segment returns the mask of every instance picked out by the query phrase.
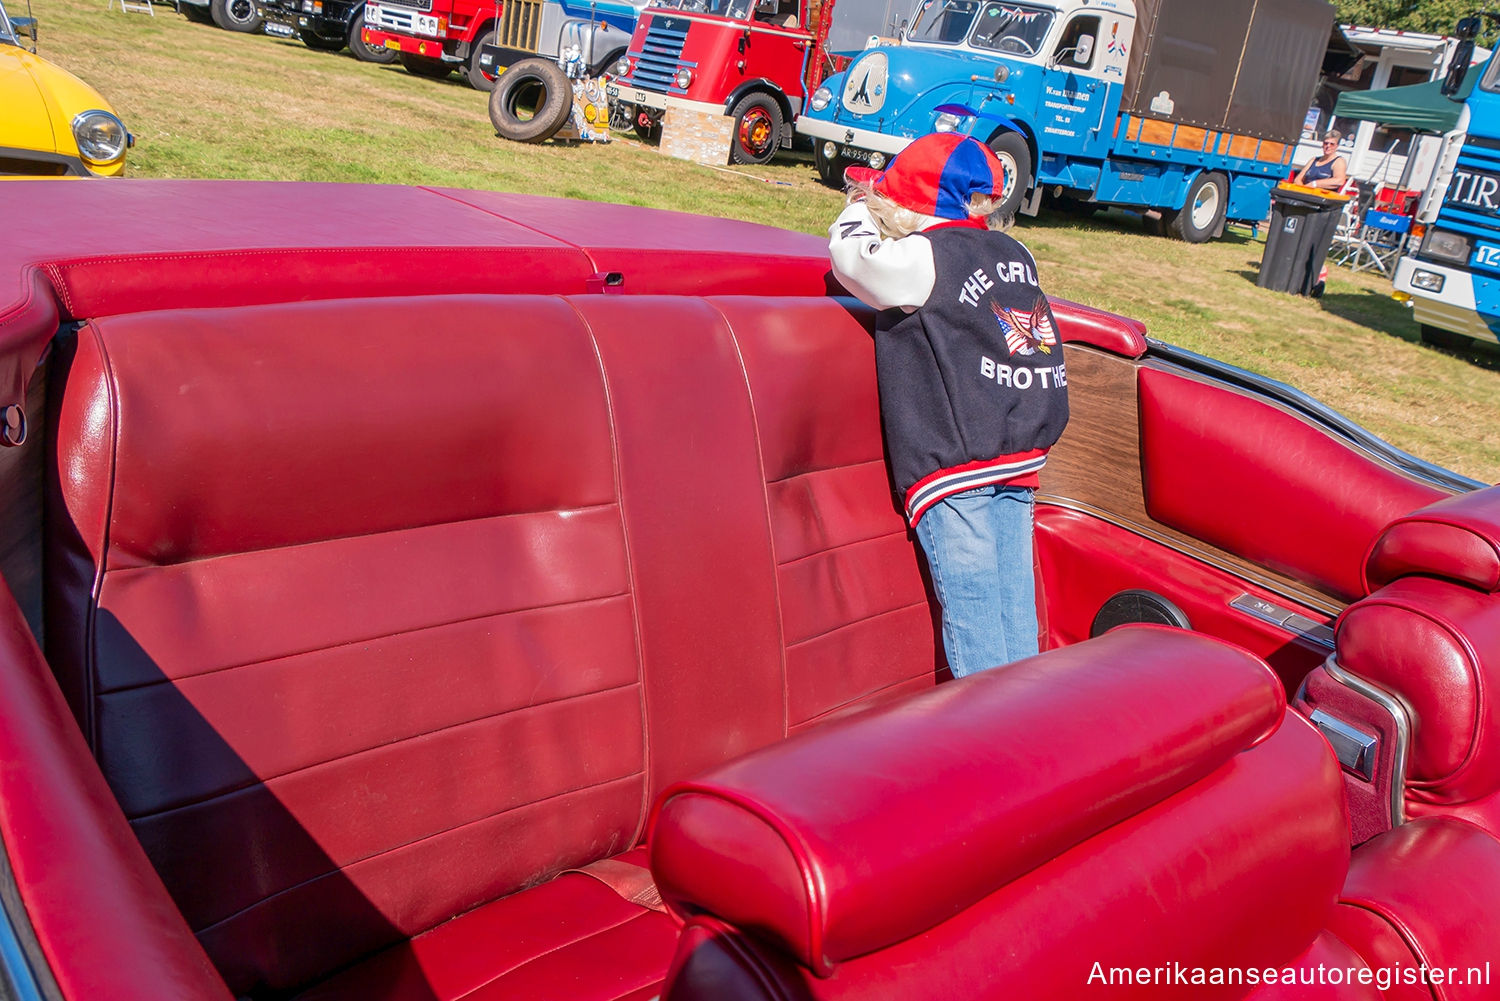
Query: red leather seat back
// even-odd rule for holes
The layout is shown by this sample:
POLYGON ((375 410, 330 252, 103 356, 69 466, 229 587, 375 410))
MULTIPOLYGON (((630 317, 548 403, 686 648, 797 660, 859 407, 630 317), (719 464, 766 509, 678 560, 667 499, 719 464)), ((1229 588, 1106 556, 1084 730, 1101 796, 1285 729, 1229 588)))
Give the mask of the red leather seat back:
POLYGON ((56 417, 56 480, 49 526, 48 652, 114 793, 188 921, 235 991, 288 987, 572 865, 629 848, 638 834, 646 792, 642 678, 608 407, 595 346, 575 311, 562 299, 457 297, 305 304, 118 316, 83 327, 56 417))
POLYGON ((870 326, 874 315, 851 300, 713 298, 734 332, 751 392, 773 542, 785 656, 787 723, 792 731, 851 704, 929 687, 945 669, 935 644, 934 609, 920 570, 917 546, 895 501, 884 455, 870 326))
POLYGON ((777 606, 763 491, 757 468, 754 421, 733 338, 719 313, 701 300, 635 295, 581 297, 570 301, 593 333, 605 370, 617 445, 619 480, 638 607, 649 729, 650 795, 667 783, 782 738, 785 733, 784 681, 781 669, 777 606))
POLYGON ((1378 590, 1347 608, 1338 622, 1336 655, 1339 667, 1401 698, 1412 714, 1412 734, 1405 772, 1407 812, 1414 816, 1453 814, 1471 820, 1500 838, 1500 701, 1495 694, 1500 688, 1500 486, 1445 499, 1392 522, 1372 544, 1365 570, 1366 581, 1378 590))

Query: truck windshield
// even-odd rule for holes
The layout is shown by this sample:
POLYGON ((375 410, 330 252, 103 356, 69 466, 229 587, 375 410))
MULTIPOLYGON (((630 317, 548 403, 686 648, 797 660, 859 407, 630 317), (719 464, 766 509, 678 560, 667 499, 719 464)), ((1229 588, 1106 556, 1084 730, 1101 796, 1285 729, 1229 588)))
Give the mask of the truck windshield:
POLYGON ((975 0, 925 0, 907 37, 912 41, 948 44, 957 44, 967 36, 980 4, 975 0))
POLYGON ((752 0, 657 0, 650 5, 658 7, 693 12, 699 12, 739 19, 747 18, 752 0))
POLYGON ((1493 58, 1485 69, 1478 85, 1482 90, 1490 92, 1500 92, 1500 58, 1493 58))
POLYGON ((996 2, 989 2, 984 5, 978 16, 971 39, 973 46, 1030 57, 1040 52, 1056 13, 1044 8, 996 2))

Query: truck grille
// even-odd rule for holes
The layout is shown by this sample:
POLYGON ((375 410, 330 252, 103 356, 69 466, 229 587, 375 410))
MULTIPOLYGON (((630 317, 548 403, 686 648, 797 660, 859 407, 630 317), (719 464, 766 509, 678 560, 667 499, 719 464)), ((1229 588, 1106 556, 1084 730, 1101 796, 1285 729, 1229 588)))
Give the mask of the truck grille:
POLYGON ((540 28, 542 3, 538 0, 508 0, 504 3, 498 45, 529 52, 536 51, 540 28))
POLYGON ((380 0, 381 7, 391 6, 404 7, 425 12, 431 10, 431 0, 380 0))
POLYGON ((672 89, 673 81, 686 40, 689 23, 687 19, 654 15, 644 41, 632 75, 634 85, 643 89, 665 93, 672 89))
POLYGON ((414 7, 406 5, 396 6, 394 0, 383 0, 375 9, 376 17, 370 17, 371 7, 366 6, 366 24, 368 28, 409 35, 431 33, 431 29, 427 32, 418 32, 416 25, 416 17, 430 7, 430 0, 422 0, 422 7, 414 7))

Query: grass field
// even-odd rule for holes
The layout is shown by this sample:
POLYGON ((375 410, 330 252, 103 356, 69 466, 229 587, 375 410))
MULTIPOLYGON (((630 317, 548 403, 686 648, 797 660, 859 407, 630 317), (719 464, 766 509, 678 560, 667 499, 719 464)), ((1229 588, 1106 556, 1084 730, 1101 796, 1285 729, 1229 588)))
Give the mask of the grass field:
MULTIPOLYGON (((189 22, 166 5, 153 17, 105 10, 104 0, 32 0, 32 13, 41 21, 41 53, 88 80, 112 102, 138 139, 128 169, 132 177, 214 177, 437 185, 515 191, 660 207, 755 221, 813 233, 822 233, 839 208, 841 196, 818 183, 809 156, 789 156, 761 169, 714 169, 671 159, 626 138, 607 146, 511 144, 494 136, 486 115, 486 96, 458 82, 421 80, 398 68, 358 63, 349 56, 315 52, 296 41, 233 34, 189 22)), ((1056 216, 1022 219, 1015 232, 1034 252, 1049 293, 1143 319, 1152 336, 1285 381, 1330 405, 1403 449, 1486 482, 1500 481, 1500 351, 1444 352, 1422 345, 1408 310, 1390 299, 1387 278, 1335 270, 1319 301, 1268 292, 1254 285, 1263 245, 1232 229, 1226 239, 1195 247, 1146 234, 1136 216, 1111 211, 1083 224, 1056 216)), ((23 0, 7 0, 14 14, 24 13, 23 0)))

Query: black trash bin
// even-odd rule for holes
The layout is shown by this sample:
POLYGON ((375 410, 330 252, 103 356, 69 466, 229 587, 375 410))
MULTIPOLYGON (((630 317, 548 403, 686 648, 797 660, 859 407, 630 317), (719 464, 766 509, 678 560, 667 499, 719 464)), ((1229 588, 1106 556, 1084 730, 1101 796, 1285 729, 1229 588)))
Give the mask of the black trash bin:
POLYGON ((1313 293, 1348 196, 1284 182, 1272 191, 1272 210, 1266 245, 1257 279, 1258 287, 1306 296, 1313 293))

